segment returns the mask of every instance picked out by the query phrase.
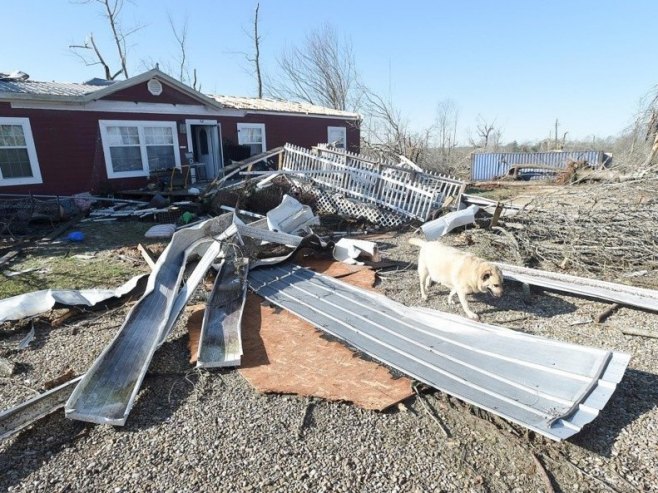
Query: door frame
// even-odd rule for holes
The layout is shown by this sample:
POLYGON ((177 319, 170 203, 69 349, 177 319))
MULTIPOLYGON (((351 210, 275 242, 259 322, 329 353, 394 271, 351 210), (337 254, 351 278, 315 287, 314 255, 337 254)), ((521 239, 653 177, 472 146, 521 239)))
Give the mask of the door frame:
POLYGON ((212 140, 213 149, 215 149, 213 158, 214 162, 213 178, 219 175, 220 169, 223 168, 223 154, 222 141, 221 124, 218 120, 200 119, 186 119, 185 121, 187 142, 187 152, 193 152, 194 146, 194 137, 192 129, 192 126, 202 126, 207 127, 210 131, 209 135, 212 140))

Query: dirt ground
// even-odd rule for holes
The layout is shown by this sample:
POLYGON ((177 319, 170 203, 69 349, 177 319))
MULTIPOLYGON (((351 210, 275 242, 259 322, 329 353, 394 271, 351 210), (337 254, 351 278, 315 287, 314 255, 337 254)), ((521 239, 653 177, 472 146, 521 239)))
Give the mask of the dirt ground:
MULTIPOLYGON (((622 307, 600 325, 592 321, 608 304, 536 289, 525 302, 520 286, 509 283, 501 300, 473 295, 471 306, 484 321, 539 336, 629 353, 630 365, 615 393, 599 416, 578 434, 565 442, 553 442, 430 388, 386 412, 365 411, 348 404, 273 394, 262 395, 251 389, 235 370, 198 371, 190 367, 183 319, 154 358, 126 427, 118 428, 68 421, 60 410, 0 444, 0 491, 25 491, 491 491, 658 491, 658 339, 623 335, 622 330, 628 327, 658 331, 658 314, 622 307), (437 418, 449 433, 444 437, 437 418)), ((121 305, 81 311, 55 328, 52 322, 66 311, 56 310, 28 321, 0 324, 0 355, 16 364, 15 374, 0 378, 0 399, 4 410, 42 391, 44 384, 69 368, 82 375, 117 332, 131 305, 131 301, 121 305), (26 350, 17 350, 17 344, 34 325, 35 338, 26 350)), ((6 296, 48 287, 113 287, 148 269, 137 248, 149 223, 83 223, 75 227, 86 233, 85 241, 76 245, 63 241, 30 246, 6 268, 15 271, 30 269, 28 282, 16 277, 2 279, 6 296)), ((426 302, 419 299, 415 248, 406 241, 417 232, 412 229, 376 240, 384 258, 398 263, 379 272, 378 291, 409 306, 418 305, 460 314, 460 306, 446 304, 447 291, 434 285, 426 302)), ((446 241, 494 260, 511 260, 503 245, 492 243, 489 231, 476 227, 447 236, 446 241)), ((203 302, 205 294, 199 290, 192 302, 203 302)), ((151 243, 155 251, 165 244, 151 243)))

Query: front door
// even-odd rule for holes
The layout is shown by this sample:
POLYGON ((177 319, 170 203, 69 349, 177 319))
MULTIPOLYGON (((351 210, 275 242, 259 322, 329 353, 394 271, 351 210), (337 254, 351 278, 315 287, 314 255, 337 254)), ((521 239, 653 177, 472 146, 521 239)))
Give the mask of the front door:
POLYGON ((211 180, 218 175, 220 168, 222 167, 219 123, 208 124, 204 122, 188 122, 189 126, 191 150, 193 154, 194 161, 203 165, 197 174, 197 179, 206 179, 211 180))

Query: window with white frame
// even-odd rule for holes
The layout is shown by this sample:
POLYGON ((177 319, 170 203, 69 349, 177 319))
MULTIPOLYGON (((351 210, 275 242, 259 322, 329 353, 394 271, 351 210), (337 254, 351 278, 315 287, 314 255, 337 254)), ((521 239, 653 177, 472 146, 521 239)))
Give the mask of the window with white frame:
POLYGON ((178 140, 176 122, 140 121, 123 121, 101 120, 99 122, 108 178, 117 178, 147 176, 153 171, 180 167, 180 154, 178 150, 178 140))
POLYGON ((259 154, 267 150, 266 145, 265 128, 265 124, 245 123, 237 123, 238 133, 238 144, 248 146, 250 149, 250 154, 251 156, 259 154))
POLYGON ((338 148, 345 149, 346 147, 346 127, 327 126, 327 142, 333 145, 338 148))
POLYGON ((0 118, 0 186, 22 185, 29 184, 38 184, 42 182, 38 160, 30 125, 28 118, 0 118))

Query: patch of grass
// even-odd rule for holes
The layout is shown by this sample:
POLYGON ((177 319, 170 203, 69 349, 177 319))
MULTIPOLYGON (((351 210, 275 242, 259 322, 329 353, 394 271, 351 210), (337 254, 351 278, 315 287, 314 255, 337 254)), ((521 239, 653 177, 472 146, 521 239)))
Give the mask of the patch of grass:
POLYGON ((66 241, 66 232, 55 243, 37 243, 26 248, 9 265, 5 265, 3 271, 15 272, 31 269, 35 269, 15 276, 6 276, 0 272, 0 299, 43 289, 64 289, 115 288, 137 274, 149 272, 149 268, 143 260, 136 247, 140 243, 153 246, 153 242, 144 238, 144 232, 154 224, 129 221, 109 223, 82 223, 74 228, 85 233, 85 241, 77 243, 66 241))

